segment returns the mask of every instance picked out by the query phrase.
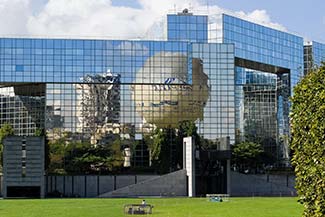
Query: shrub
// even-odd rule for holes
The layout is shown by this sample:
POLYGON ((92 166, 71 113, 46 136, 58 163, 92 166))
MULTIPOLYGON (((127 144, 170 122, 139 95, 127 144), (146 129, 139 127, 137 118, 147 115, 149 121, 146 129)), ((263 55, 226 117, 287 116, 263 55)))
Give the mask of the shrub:
POLYGON ((292 134, 291 148, 293 152, 292 164, 295 168, 296 178, 296 187, 301 203, 303 203, 305 208, 303 216, 307 217, 321 217, 325 216, 325 65, 324 62, 320 68, 311 72, 305 77, 301 81, 294 89, 294 96, 292 97, 291 124, 291 136, 292 134))

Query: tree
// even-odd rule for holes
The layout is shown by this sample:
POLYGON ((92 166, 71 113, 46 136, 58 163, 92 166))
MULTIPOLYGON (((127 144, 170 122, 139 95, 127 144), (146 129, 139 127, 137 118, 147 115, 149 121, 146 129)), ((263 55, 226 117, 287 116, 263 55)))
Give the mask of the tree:
POLYGON ((294 89, 294 95, 291 99, 292 103, 291 120, 291 133, 292 137, 290 145, 293 152, 292 164, 295 168, 296 178, 296 188, 301 201, 305 207, 303 216, 307 217, 318 217, 325 216, 325 132, 325 63, 322 63, 320 68, 307 74, 294 89))
POLYGON ((108 144, 95 146, 91 145, 90 143, 85 141, 81 142, 74 141, 66 145, 64 151, 64 156, 63 160, 64 164, 64 168, 67 173, 74 173, 72 174, 84 173, 91 174, 98 173, 102 174, 107 173, 118 172, 122 169, 124 160, 122 153, 121 146, 121 140, 118 138, 108 144))
POLYGON ((2 171, 3 159, 3 142, 4 138, 10 135, 14 135, 14 130, 10 124, 6 123, 0 128, 0 166, 2 171))
POLYGON ((263 150, 260 144, 251 142, 243 142, 241 143, 235 144, 232 148, 232 158, 233 164, 235 164, 238 168, 239 166, 239 171, 243 171, 248 169, 252 169, 252 168, 256 169, 259 159, 264 151, 263 150))
POLYGON ((6 123, 0 128, 0 141, 1 145, 3 143, 3 139, 8 136, 10 135, 14 135, 14 131, 13 127, 10 124, 6 123))
POLYGON ((194 122, 190 121, 183 121, 179 123, 177 135, 176 155, 176 164, 180 166, 178 167, 183 167, 183 139, 184 137, 188 137, 190 136, 194 138, 195 145, 199 148, 200 148, 201 144, 201 138, 199 134, 197 132, 197 128, 194 122))
POLYGON ((44 143, 45 148, 44 152, 45 158, 45 163, 44 168, 47 174, 49 172, 49 168, 51 161, 50 157, 50 153, 49 140, 47 136, 44 128, 37 128, 34 133, 34 136, 40 137, 44 137, 44 141, 45 145, 44 143))
POLYGON ((171 152, 175 151, 171 147, 175 146, 175 142, 176 134, 174 129, 170 128, 163 128, 161 129, 157 128, 153 133, 152 138, 152 142, 149 146, 152 166, 156 169, 158 173, 163 174, 171 172, 174 169, 176 161, 174 153, 171 152))

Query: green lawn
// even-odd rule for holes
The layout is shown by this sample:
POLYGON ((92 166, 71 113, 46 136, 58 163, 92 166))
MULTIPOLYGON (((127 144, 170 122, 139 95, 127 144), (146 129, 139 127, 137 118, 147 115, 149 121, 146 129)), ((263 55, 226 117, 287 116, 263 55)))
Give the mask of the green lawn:
MULTIPOLYGON (((232 198, 227 202, 218 203, 216 202, 210 202, 205 198, 180 198, 158 199, 146 198, 147 203, 154 205, 153 216, 162 217, 300 217, 302 212, 302 206, 297 202, 297 198, 262 198, 257 197, 253 198, 232 198)), ((46 199, 42 200, 0 200, 0 217, 115 217, 124 216, 123 211, 123 205, 131 203, 141 203, 141 199, 46 199)))

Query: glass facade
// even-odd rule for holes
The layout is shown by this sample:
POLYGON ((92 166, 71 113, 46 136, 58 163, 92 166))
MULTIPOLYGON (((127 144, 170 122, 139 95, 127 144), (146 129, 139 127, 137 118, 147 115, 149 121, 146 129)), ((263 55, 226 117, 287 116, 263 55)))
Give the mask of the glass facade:
MULTIPOLYGON (((29 39, 1 38, 0 43, 0 94, 1 124, 8 123, 12 125, 17 135, 34 135, 40 129, 45 131, 50 142, 54 143, 63 140, 64 146, 76 141, 89 143, 94 146, 107 146, 118 143, 121 147, 134 147, 135 159, 133 163, 142 166, 149 166, 148 151, 152 145, 152 139, 148 139, 156 129, 175 129, 176 134, 180 123, 187 121, 194 123, 202 140, 213 142, 220 138, 229 136, 235 142, 234 46, 230 44, 212 44, 195 42, 169 41, 140 41, 94 40, 46 39, 29 39)), ((68 160, 64 159, 57 168, 66 168, 68 160)), ((172 132, 169 137, 176 137, 172 132)))
POLYGON ((312 42, 308 42, 308 44, 304 45, 304 73, 306 74, 310 71, 314 69, 315 67, 319 67, 322 62, 325 61, 325 44, 320 43, 313 41, 312 42))
POLYGON ((263 26, 224 14, 223 17, 223 43, 235 43, 235 56, 239 58, 246 59, 256 62, 270 65, 284 68, 290 70, 290 81, 292 88, 294 87, 303 75, 303 38, 298 36, 287 33, 263 26))
POLYGON ((248 140, 253 140, 263 144, 266 150, 278 159, 288 160, 289 156, 288 140, 289 136, 289 98, 292 93, 293 88, 303 75, 303 66, 304 62, 303 55, 303 38, 287 33, 253 23, 231 16, 224 14, 222 22, 223 34, 223 43, 234 43, 235 47, 236 97, 236 135, 237 141, 248 140))
POLYGON ((206 16, 194 16, 190 13, 180 13, 177 15, 168 15, 167 18, 167 36, 168 40, 173 41, 184 41, 201 42, 206 43, 208 40, 208 17, 206 16))
POLYGON ((320 66, 321 62, 324 61, 325 61, 325 44, 324 44, 317 42, 313 41, 312 44, 312 50, 313 62, 316 66, 320 66))
MULTIPOLYGON (((235 88, 234 57, 234 46, 231 44, 203 44, 193 43, 193 58, 203 60, 203 67, 204 71, 208 76, 210 81, 209 84, 209 99, 206 104, 203 117, 210 117, 208 118, 204 118, 202 122, 199 126, 199 132, 206 136, 204 138, 215 140, 219 138, 224 138, 229 136, 232 144, 235 142, 235 96, 234 92, 235 88), (204 127, 209 126, 211 127, 204 127)), ((202 80, 202 77, 193 75, 193 80, 196 76, 197 80, 202 80)))
POLYGON ((305 75, 312 69, 314 64, 313 63, 313 58, 312 45, 304 45, 304 73, 305 75))
POLYGON ((276 138, 277 131, 275 127, 277 122, 277 118, 276 113, 277 109, 276 100, 276 94, 277 76, 273 74, 267 73, 261 71, 251 70, 239 67, 236 67, 236 120, 238 132, 237 131, 238 141, 245 140, 245 136, 253 137, 253 136, 269 138, 276 138))

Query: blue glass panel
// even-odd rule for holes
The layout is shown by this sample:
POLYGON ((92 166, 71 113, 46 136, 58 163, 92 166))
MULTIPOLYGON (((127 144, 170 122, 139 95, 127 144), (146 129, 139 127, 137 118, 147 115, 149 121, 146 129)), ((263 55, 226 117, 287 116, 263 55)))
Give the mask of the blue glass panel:
POLYGON ((325 44, 320 43, 315 41, 313 41, 312 44, 312 49, 313 61, 316 66, 319 66, 323 60, 324 62, 325 60, 325 44))
POLYGON ((24 70, 24 66, 22 65, 16 65, 15 67, 15 71, 19 72, 23 72, 24 70))
POLYGON ((236 43, 235 52, 237 57, 267 64, 288 68, 291 72, 291 79, 292 89, 297 82, 298 82, 302 75, 301 70, 296 70, 303 67, 303 39, 300 37, 263 26, 251 23, 252 22, 245 21, 238 18, 227 15, 223 15, 223 41, 229 43, 236 43))
POLYGON ((62 40, 54 40, 54 48, 59 48, 57 49, 62 48, 62 43, 63 45, 62 40))
POLYGON ((167 20, 167 28, 168 32, 167 34, 168 40, 188 41, 195 42, 207 42, 208 29, 207 26, 208 25, 207 20, 207 16, 203 16, 185 15, 179 14, 181 15, 168 15, 167 20))

